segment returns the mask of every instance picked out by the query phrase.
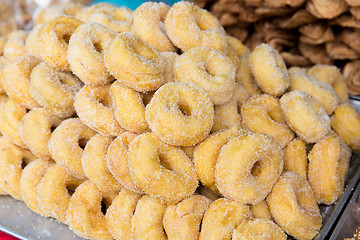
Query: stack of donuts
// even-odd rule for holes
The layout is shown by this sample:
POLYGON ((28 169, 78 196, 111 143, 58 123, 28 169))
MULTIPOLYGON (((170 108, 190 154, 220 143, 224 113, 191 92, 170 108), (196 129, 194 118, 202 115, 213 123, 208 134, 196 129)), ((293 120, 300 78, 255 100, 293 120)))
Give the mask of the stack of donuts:
POLYGON ((134 11, 123 7, 117 8, 104 3, 86 7, 70 4, 54 13, 46 10, 38 15, 35 27, 29 32, 15 32, 1 45, 0 70, 1 89, 0 124, 0 193, 23 201, 35 212, 46 217, 52 217, 67 225, 79 236, 89 239, 198 239, 202 240, 223 239, 286 239, 288 234, 299 240, 313 239, 322 227, 322 221, 318 204, 334 204, 342 194, 352 149, 356 151, 360 150, 360 116, 349 103, 345 81, 338 69, 332 66, 318 65, 308 69, 294 67, 288 70, 280 54, 267 44, 261 44, 252 53, 237 39, 227 36, 216 18, 208 12, 188 2, 178 2, 171 7, 161 3, 146 2, 134 11))

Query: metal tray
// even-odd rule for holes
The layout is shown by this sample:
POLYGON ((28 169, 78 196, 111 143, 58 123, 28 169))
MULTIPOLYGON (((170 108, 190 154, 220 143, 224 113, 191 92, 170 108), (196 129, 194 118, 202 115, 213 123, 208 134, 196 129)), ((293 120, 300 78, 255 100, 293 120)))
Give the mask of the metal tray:
MULTIPOLYGON (((49 239, 54 240, 77 240, 84 239, 77 236, 65 225, 52 218, 45 218, 33 212, 22 202, 14 199, 8 196, 0 196, 0 230, 16 237, 22 240, 49 239)), ((329 239, 330 235, 332 240, 341 238, 335 238, 330 234, 334 231, 333 235, 340 232, 338 228, 346 219, 342 217, 340 220, 341 213, 353 194, 355 188, 358 184, 360 179, 360 154, 353 153, 352 157, 351 157, 349 170, 345 182, 345 188, 344 192, 336 204, 328 206, 324 205, 320 205, 320 209, 323 220, 323 225, 321 231, 315 239, 320 240, 329 239), (335 227, 336 221, 339 221, 339 225, 335 227)), ((350 102, 360 111, 360 101, 357 99, 351 99, 350 102)), ((356 190, 360 193, 360 187, 356 190)))

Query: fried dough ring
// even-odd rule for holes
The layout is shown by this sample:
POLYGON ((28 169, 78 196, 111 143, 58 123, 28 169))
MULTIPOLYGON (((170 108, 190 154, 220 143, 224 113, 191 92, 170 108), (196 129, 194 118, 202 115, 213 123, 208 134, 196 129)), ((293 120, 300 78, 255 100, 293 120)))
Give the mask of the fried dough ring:
POLYGON ((237 82, 242 84, 250 95, 251 96, 261 94, 262 92, 261 88, 258 85, 251 71, 250 64, 250 54, 246 54, 246 55, 241 56, 239 60, 239 66, 236 73, 236 78, 237 82))
POLYGON ((145 114, 145 118, 149 125, 151 130, 163 141, 169 144, 180 146, 189 146, 194 145, 204 139, 210 132, 213 122, 213 116, 214 114, 213 105, 209 97, 199 88, 194 85, 190 85, 183 83, 167 83, 157 90, 150 102, 146 107, 145 114))
POLYGON ((304 179, 307 179, 308 161, 307 151, 307 147, 305 142, 299 138, 295 138, 287 144, 287 145, 284 149, 284 171, 292 171, 296 172, 301 175, 304 179))
POLYGON ((153 133, 145 133, 134 139, 130 144, 130 150, 128 158, 130 172, 133 179, 142 189, 146 193, 160 198, 167 203, 176 203, 184 199, 194 193, 198 185, 198 181, 194 167, 191 161, 183 151, 176 147, 168 145, 159 140, 153 133))
POLYGON ((27 50, 25 46, 25 42, 28 35, 29 34, 25 31, 21 30, 17 30, 8 34, 6 43, 5 44, 3 48, 3 55, 8 59, 14 59, 19 57, 24 56, 27 54, 27 50))

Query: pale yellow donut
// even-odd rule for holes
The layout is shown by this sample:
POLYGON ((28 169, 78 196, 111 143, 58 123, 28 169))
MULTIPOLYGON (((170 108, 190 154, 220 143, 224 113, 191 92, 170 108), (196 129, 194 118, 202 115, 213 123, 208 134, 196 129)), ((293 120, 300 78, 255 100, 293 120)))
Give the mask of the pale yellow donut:
POLYGON ((83 82, 90 85, 101 85, 110 83, 113 79, 113 78, 106 68, 104 61, 104 50, 111 39, 115 37, 116 33, 100 24, 94 23, 85 23, 76 28, 69 41, 67 52, 67 56, 71 71, 83 82))
MULTIPOLYGON (((42 9, 36 15, 35 13, 34 19, 36 26, 46 23, 53 19, 53 18, 65 15, 70 16, 75 16, 77 12, 81 11, 85 7, 83 4, 70 2, 61 2, 59 5, 59 3, 54 5, 52 4, 42 9)), ((85 2, 87 1, 82 1, 85 2)))
POLYGON ((117 121, 115 117, 113 108, 114 102, 110 92, 110 84, 107 85, 97 86, 86 85, 75 95, 74 106, 77 114, 83 123, 84 123, 92 129, 101 134, 107 136, 116 136, 124 131, 117 121))
POLYGON ((292 171, 296 172, 301 175, 304 179, 307 179, 308 162, 307 151, 307 147, 305 142, 299 138, 295 138, 287 144, 287 145, 284 149, 284 171, 292 171))
POLYGON ((77 118, 71 118, 66 120, 65 120, 55 129, 51 135, 49 142, 49 151, 53 160, 57 163, 64 167, 67 171, 77 178, 84 179, 86 176, 82 168, 81 163, 81 158, 82 154, 87 142, 90 138, 96 134, 96 133, 85 125, 77 118))
POLYGON ((6 58, 10 59, 14 59, 18 57, 24 56, 28 53, 26 48, 25 46, 25 42, 28 35, 29 34, 25 31, 19 30, 11 32, 7 37, 7 40, 3 48, 3 54, 6 58))
POLYGON ((345 181, 345 177, 348 171, 350 158, 351 154, 351 150, 340 137, 334 136, 327 136, 314 145, 308 156, 309 160, 308 175, 309 182, 314 192, 318 204, 319 203, 323 203, 329 205, 337 201, 343 192, 345 181))
POLYGON ((239 60, 239 66, 236 73, 236 78, 237 82, 242 84, 251 96, 259 94, 263 93, 262 92, 262 91, 255 80, 250 67, 250 54, 246 54, 242 56, 241 56, 239 60))
POLYGON ((36 156, 42 159, 47 160, 51 158, 50 153, 48 149, 48 143, 52 132, 62 121, 61 119, 53 115, 43 108, 33 108, 32 110, 25 114, 25 116, 21 119, 19 131, 20 136, 27 148, 36 156))
POLYGON ((308 93, 317 99, 321 103, 328 115, 332 113, 339 104, 339 98, 334 90, 331 85, 321 81, 310 75, 308 75, 300 71, 292 71, 290 74, 290 90, 298 90, 303 91, 308 93))
POLYGON ((235 66, 229 58, 221 52, 210 48, 200 47, 195 47, 176 58, 175 69, 175 75, 176 81, 196 84, 199 87, 207 93, 214 104, 222 104, 228 101, 231 97, 233 89, 235 85, 235 66))
POLYGON ((25 41, 25 46, 28 53, 32 55, 40 58, 40 47, 41 47, 39 43, 39 30, 43 25, 41 24, 39 24, 35 26, 34 27, 29 33, 25 41))
POLYGON ((255 79, 257 83, 264 92, 274 96, 281 96, 288 88, 290 83, 289 74, 286 68, 285 62, 279 53, 274 48, 267 44, 262 44, 257 46, 250 55, 250 62, 251 70, 255 79))
POLYGON ((119 81, 115 81, 110 87, 110 91, 112 98, 114 102, 114 114, 116 119, 121 126, 128 131, 137 133, 141 133, 149 131, 150 129, 145 119, 145 106, 143 96, 139 93, 132 89, 121 84, 119 81))
POLYGON ((191 146, 203 140, 210 132, 213 122, 213 116, 214 114, 213 105, 209 97, 199 88, 192 84, 190 85, 183 83, 167 83, 157 90, 150 102, 146 107, 145 114, 145 118, 155 135, 168 144, 180 146, 191 146))
POLYGON ((135 238, 132 226, 132 221, 134 214, 136 206, 141 197, 141 195, 130 191, 126 189, 122 189, 111 205, 107 210, 106 216, 107 224, 109 230, 112 235, 115 239, 121 239, 126 240, 135 239, 135 238))
POLYGON ((134 12, 134 19, 132 27, 132 32, 141 38, 151 47, 157 51, 166 52, 175 52, 176 48, 165 33, 165 26, 164 24, 165 18, 170 8, 169 6, 161 2, 156 3, 154 2, 145 2, 137 8, 134 12))
POLYGON ((97 134, 90 139, 87 143, 81 157, 81 161, 82 167, 87 177, 98 187, 100 191, 105 193, 119 191, 120 189, 120 185, 113 176, 110 172, 107 167, 106 160, 106 155, 108 148, 112 142, 111 138, 107 137, 97 134))
POLYGON ((139 135, 127 132, 124 132, 117 137, 111 144, 108 149, 106 157, 107 166, 109 170, 117 181, 123 186, 127 189, 133 192, 138 193, 143 193, 142 189, 138 186, 132 178, 130 174, 130 170, 128 164, 128 156, 129 146, 133 139, 139 135))
POLYGON ((272 216, 267 203, 266 200, 264 200, 255 205, 251 205, 249 206, 255 218, 260 218, 269 220, 273 220, 272 217, 272 216))
POLYGON ((316 200, 313 192, 308 182, 297 173, 295 172, 284 172, 274 186, 272 191, 266 199, 272 215, 276 223, 288 234, 299 240, 310 240, 314 238, 321 228, 322 221, 318 205, 316 204, 316 200))
POLYGON ((360 116, 358 112, 352 105, 348 104, 342 104, 335 109, 334 113, 331 117, 331 126, 335 131, 350 147, 356 151, 360 151, 360 116))
POLYGON ((53 217, 61 222, 65 223, 66 217, 66 212, 70 200, 71 194, 82 182, 66 172, 64 168, 60 167, 58 164, 54 164, 47 169, 40 182, 37 187, 38 195, 38 200, 39 206, 43 215, 47 217, 53 217))
POLYGON ((174 4, 170 9, 165 19, 165 29, 167 34, 174 45, 184 51, 188 50, 195 47, 207 47, 222 51, 226 49, 228 45, 227 37, 223 28, 220 24, 217 18, 207 11, 198 7, 191 3, 186 1, 182 1, 174 4))
POLYGON ((294 138, 295 134, 287 124, 284 116, 282 112, 279 99, 270 95, 266 94, 256 95, 244 102, 244 103, 241 107, 241 115, 243 119, 243 124, 244 128, 254 132, 258 132, 270 135, 276 139, 282 148, 286 146, 288 142, 294 138))
POLYGON ((250 53, 250 51, 241 41, 234 37, 228 35, 227 38, 229 45, 229 46, 233 47, 233 48, 238 55, 239 56, 241 57, 242 56, 250 53))
POLYGON ((221 149, 215 169, 215 177, 216 185, 221 194, 229 198, 242 203, 251 204, 256 204, 262 201, 270 193, 273 186, 280 176, 283 170, 283 151, 275 139, 267 135, 256 133, 246 133, 234 138, 225 145, 221 149))
POLYGON ((53 114, 61 118, 67 118, 71 116, 75 113, 74 104, 74 98, 76 93, 80 90, 83 85, 82 83, 76 76, 69 72, 60 71, 50 66, 46 63, 42 62, 35 67, 32 71, 30 77, 30 86, 29 91, 32 97, 42 106, 47 110, 53 114))
POLYGON ((133 179, 141 188, 146 193, 158 197, 167 203, 176 203, 184 199, 194 193, 198 185, 198 181, 194 167, 191 161, 183 151, 179 148, 165 144, 152 133, 145 133, 135 138, 130 144, 130 149, 128 157, 130 172, 133 179))
POLYGON ((200 235, 199 240, 216 240, 220 239, 227 240, 231 240, 233 230, 245 219, 252 217, 252 214, 248 206, 225 198, 220 198, 211 204, 205 214, 202 222, 200 235))
POLYGON ((83 183, 77 188, 76 187, 75 193, 71 196, 66 213, 66 222, 69 226, 70 229, 78 235, 87 239, 94 239, 110 240, 114 239, 108 229, 106 219, 104 214, 101 210, 101 204, 103 200, 104 196, 97 186, 88 180, 83 183))
POLYGON ((173 52, 162 52, 159 54, 163 57, 166 66, 164 74, 164 82, 166 83, 175 81, 175 64, 176 60, 179 55, 177 53, 173 52))
POLYGON ((197 239, 199 238, 201 222, 206 211, 211 203, 211 201, 204 196, 195 194, 175 205, 169 205, 166 207, 163 219, 163 226, 167 235, 168 239, 181 240, 197 239))
POLYGON ((147 45, 142 39, 133 34, 128 32, 124 32, 117 35, 109 44, 105 49, 104 58, 107 68, 118 81, 127 86, 141 92, 146 92, 158 89, 164 82, 165 62, 160 54, 147 45))
POLYGON ((316 142, 325 136, 329 132, 330 128, 330 119, 320 102, 306 92, 299 91, 295 90, 288 93, 282 96, 280 100, 281 108, 286 119, 289 125, 292 129, 303 140, 308 143, 312 143, 316 142))

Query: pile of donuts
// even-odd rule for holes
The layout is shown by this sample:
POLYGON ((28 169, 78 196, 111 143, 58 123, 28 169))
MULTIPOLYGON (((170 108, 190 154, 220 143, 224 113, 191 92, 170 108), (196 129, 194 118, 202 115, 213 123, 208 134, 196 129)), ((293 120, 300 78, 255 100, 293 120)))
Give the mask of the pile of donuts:
POLYGON ((243 239, 286 239, 288 234, 299 240, 313 239, 323 225, 318 204, 334 204, 342 194, 352 149, 360 151, 360 116, 349 102, 345 80, 335 66, 316 65, 309 69, 295 67, 287 69, 282 58, 277 51, 267 44, 259 45, 252 53, 237 39, 227 36, 216 18, 208 12, 188 2, 178 2, 171 7, 161 3, 146 2, 134 11, 123 7, 117 8, 107 4, 97 4, 87 7, 70 4, 57 9, 58 13, 42 11, 38 16, 35 27, 29 32, 13 32, 1 46, 0 79, 1 83, 0 129, 0 193, 25 202, 31 210, 43 216, 52 217, 67 225, 79 236, 89 239, 243 239))

